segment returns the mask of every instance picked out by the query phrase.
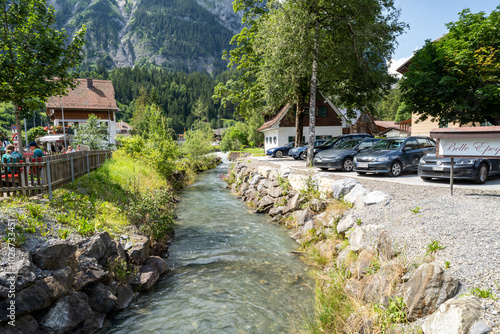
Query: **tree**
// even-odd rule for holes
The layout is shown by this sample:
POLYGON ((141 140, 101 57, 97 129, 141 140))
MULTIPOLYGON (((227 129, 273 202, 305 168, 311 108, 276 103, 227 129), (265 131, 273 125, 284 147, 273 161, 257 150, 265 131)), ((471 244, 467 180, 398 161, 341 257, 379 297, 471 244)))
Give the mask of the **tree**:
POLYGON ((95 150, 106 149, 109 147, 109 130, 107 126, 94 114, 90 114, 86 124, 82 124, 79 128, 75 137, 75 141, 77 144, 88 145, 91 150, 95 150))
POLYGON ((419 115, 420 121, 429 118, 434 121, 441 121, 461 124, 489 122, 496 125, 500 125, 500 28, 500 5, 488 17, 483 11, 473 15, 468 9, 462 11, 458 21, 447 24, 448 34, 436 41, 426 41, 424 47, 415 53, 401 83, 402 98, 408 108, 419 115))
POLYGON ((40 126, 41 127, 34 127, 28 130, 27 134, 27 138, 28 142, 32 142, 36 139, 44 136, 47 135, 47 130, 40 126))
MULTIPOLYGON (((55 17, 54 10, 51 6, 47 7, 45 0, 0 0, 0 13, 2 20, 0 27, 0 102, 9 101, 13 103, 17 129, 21 129, 21 116, 29 112, 29 103, 35 100, 44 102, 51 96, 65 94, 69 87, 74 88, 76 75, 68 72, 77 66, 83 57, 82 50, 84 43, 85 27, 83 26, 75 35, 72 41, 67 44, 67 36, 64 30, 59 31, 55 29, 55 17)), ((20 152, 23 152, 22 139, 19 135, 20 152)))

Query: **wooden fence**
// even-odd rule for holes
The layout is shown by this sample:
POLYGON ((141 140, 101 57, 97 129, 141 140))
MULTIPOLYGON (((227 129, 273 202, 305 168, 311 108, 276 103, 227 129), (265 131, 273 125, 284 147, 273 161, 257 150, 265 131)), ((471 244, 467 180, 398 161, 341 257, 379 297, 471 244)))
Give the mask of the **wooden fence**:
POLYGON ((67 183, 72 182, 78 177, 82 175, 87 174, 101 166, 104 162, 112 156, 112 151, 108 150, 101 151, 85 151, 66 154, 51 155, 38 158, 36 162, 8 163, 0 163, 0 170, 2 173, 2 182, 0 182, 0 196, 33 195, 48 192, 50 200, 52 197, 52 191, 67 183))

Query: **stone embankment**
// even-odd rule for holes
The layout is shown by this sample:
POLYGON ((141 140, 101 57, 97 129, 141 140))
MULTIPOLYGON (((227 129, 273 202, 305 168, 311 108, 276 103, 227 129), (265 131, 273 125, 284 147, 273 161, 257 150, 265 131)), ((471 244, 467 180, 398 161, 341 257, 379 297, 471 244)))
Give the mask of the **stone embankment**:
MULTIPOLYGON (((336 180, 320 175, 301 175, 286 168, 276 168, 269 166, 256 166, 251 163, 240 161, 233 168, 228 177, 228 186, 257 213, 267 213, 276 221, 296 230, 291 237, 299 243, 310 242, 315 235, 316 246, 322 256, 334 260, 323 271, 337 270, 345 272, 345 292, 367 306, 374 305, 383 310, 395 308, 404 312, 403 324, 393 329, 392 333, 412 332, 430 334, 459 334, 500 333, 497 312, 499 304, 490 298, 478 298, 471 295, 459 295, 462 285, 460 280, 452 275, 450 270, 434 259, 439 248, 431 249, 418 260, 409 256, 384 225, 371 222, 365 218, 370 216, 367 212, 382 212, 382 208, 394 204, 394 198, 385 192, 368 190, 359 182, 351 178, 336 180), (339 202, 349 209, 337 210, 339 202), (364 213, 363 220, 356 215, 357 210, 364 213)), ((376 320, 373 313, 362 307, 349 317, 345 332, 370 333, 376 320)))
POLYGON ((149 237, 135 231, 114 240, 106 231, 88 238, 73 240, 50 240, 43 246, 36 249, 16 250, 15 260, 2 263, 0 270, 0 332, 5 334, 14 333, 78 333, 87 334, 97 332, 103 325, 106 314, 113 310, 121 310, 130 306, 141 291, 149 290, 168 268, 164 258, 168 256, 168 246, 165 242, 152 245, 149 237))

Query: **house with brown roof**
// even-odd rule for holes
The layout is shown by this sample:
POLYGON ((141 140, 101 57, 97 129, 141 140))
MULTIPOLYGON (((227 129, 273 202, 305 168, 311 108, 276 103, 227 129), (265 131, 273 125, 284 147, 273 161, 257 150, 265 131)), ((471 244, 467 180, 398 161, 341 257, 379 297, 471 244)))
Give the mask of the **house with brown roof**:
POLYGON ((402 137, 406 137, 410 135, 411 128, 408 123, 411 124, 411 120, 401 122, 389 121, 378 121, 373 121, 377 127, 379 131, 379 136, 389 137, 393 137, 397 136, 402 137))
MULTIPOLYGON (((279 147, 295 140, 295 120, 296 104, 287 103, 283 106, 274 114, 266 117, 265 122, 257 131, 264 133, 264 147, 266 151, 271 148, 279 147)), ((315 123, 315 131, 316 139, 328 139, 332 137, 342 135, 342 128, 348 126, 347 119, 329 99, 320 93, 317 98, 316 116, 315 123)), ((304 103, 303 133, 306 141, 309 139, 309 103, 304 103)))
POLYGON ((70 89, 67 96, 54 96, 48 99, 46 106, 46 112, 56 127, 60 125, 64 126, 85 124, 90 114, 94 114, 104 123, 108 126, 109 132, 109 143, 114 145, 117 131, 116 122, 116 114, 119 110, 116 103, 115 96, 115 92, 111 80, 77 79, 77 85, 74 89, 70 89))

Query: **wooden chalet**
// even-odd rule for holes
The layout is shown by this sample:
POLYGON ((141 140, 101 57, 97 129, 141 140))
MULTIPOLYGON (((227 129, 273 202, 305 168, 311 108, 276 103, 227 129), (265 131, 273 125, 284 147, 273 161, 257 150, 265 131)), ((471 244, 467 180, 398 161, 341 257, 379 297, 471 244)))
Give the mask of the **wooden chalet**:
MULTIPOLYGON (((276 147, 279 147, 295 140, 295 120, 296 104, 287 103, 274 114, 266 117, 265 122, 258 130, 263 133, 265 137, 264 142, 264 146, 265 150, 276 147)), ((316 139, 327 139, 336 136, 342 135, 342 128, 348 125, 347 120, 343 114, 333 104, 329 99, 322 94, 318 94, 317 101, 315 128, 316 139)), ((309 103, 304 103, 303 129, 304 141, 308 141, 309 135, 309 103)))
POLYGON ((81 79, 77 79, 77 85, 74 89, 70 90, 66 96, 54 96, 49 99, 46 104, 46 112, 56 127, 60 125, 63 126, 85 124, 90 114, 95 115, 108 125, 109 133, 109 143, 114 144, 117 131, 116 122, 116 114, 119 110, 116 103, 115 96, 115 92, 111 81, 107 80, 81 79))

